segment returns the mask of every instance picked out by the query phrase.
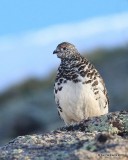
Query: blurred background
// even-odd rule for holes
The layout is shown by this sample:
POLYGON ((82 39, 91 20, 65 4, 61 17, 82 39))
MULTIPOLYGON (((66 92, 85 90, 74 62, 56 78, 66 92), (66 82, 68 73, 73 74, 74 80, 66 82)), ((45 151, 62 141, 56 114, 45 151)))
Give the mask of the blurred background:
POLYGON ((44 133, 55 129, 65 124, 59 118, 54 100, 53 89, 54 81, 57 69, 59 65, 60 61, 56 56, 52 54, 58 43, 65 41, 72 43, 77 47, 79 51, 91 61, 99 71, 106 83, 106 85, 110 99, 110 111, 124 110, 128 110, 128 0, 109 0, 105 1, 101 0, 91 0, 87 1, 83 0, 76 1, 72 0, 55 0, 53 1, 49 0, 45 1, 39 0, 24 0, 20 1, 14 0, 1 0, 0 5, 0 146, 6 143, 10 140, 18 136, 35 133, 44 133))

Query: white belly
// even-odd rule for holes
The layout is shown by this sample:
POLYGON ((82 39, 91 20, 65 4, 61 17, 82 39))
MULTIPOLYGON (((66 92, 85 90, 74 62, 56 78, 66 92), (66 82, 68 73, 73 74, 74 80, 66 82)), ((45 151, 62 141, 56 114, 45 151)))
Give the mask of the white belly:
POLYGON ((74 83, 70 81, 66 82, 68 83, 63 84, 63 87, 61 91, 58 91, 56 95, 55 94, 55 99, 56 101, 59 100, 59 103, 62 109, 62 112, 60 112, 60 116, 62 117, 66 124, 70 124, 75 122, 79 122, 80 120, 85 119, 89 117, 96 116, 104 114, 101 110, 100 107, 98 99, 97 101, 94 94, 91 88, 91 86, 90 84, 74 83))

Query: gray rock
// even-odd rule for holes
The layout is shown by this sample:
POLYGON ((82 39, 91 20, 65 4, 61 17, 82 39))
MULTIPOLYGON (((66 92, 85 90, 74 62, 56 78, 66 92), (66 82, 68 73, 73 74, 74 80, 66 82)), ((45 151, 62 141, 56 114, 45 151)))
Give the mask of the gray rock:
POLYGON ((41 135, 30 135, 22 136, 18 137, 12 141, 11 141, 6 145, 0 148, 0 159, 5 160, 49 160, 78 160, 78 159, 83 160, 108 159, 119 159, 124 160, 128 159, 128 152, 127 154, 128 148, 128 112, 124 111, 118 112, 109 113, 105 115, 98 117, 90 118, 81 122, 77 124, 61 128, 50 133, 41 135))

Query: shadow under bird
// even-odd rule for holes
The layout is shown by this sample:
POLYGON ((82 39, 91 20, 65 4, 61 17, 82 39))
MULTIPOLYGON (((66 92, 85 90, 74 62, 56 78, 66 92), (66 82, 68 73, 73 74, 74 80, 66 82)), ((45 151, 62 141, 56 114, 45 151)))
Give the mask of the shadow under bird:
POLYGON ((61 62, 57 72, 57 75, 55 81, 54 87, 54 91, 55 101, 57 105, 58 112, 60 116, 64 121, 67 125, 69 125, 80 121, 89 117, 99 116, 108 113, 108 107, 109 99, 108 101, 107 91, 103 80, 99 73, 91 63, 84 57, 80 55, 80 54, 74 45, 67 42, 61 42, 57 47, 53 53, 57 55, 57 57, 61 59, 61 62))

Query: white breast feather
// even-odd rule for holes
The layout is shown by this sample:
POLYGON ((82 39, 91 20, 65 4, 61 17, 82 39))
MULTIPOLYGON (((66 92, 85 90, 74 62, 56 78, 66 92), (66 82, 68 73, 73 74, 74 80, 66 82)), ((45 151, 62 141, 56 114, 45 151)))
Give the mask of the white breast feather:
POLYGON ((57 94, 55 94, 55 98, 56 104, 59 99, 59 103, 62 109, 62 112, 60 112, 60 115, 64 120, 66 124, 70 124, 70 123, 79 121, 83 119, 85 119, 94 115, 96 116, 107 113, 108 108, 105 111, 104 107, 102 110, 102 106, 104 102, 105 104, 105 96, 102 89, 103 88, 102 84, 99 84, 99 89, 101 90, 99 93, 101 97, 99 98, 101 99, 96 100, 96 98, 94 94, 90 84, 74 83, 71 81, 67 81, 67 83, 63 84, 62 87, 63 87, 62 90, 57 92, 57 94))

